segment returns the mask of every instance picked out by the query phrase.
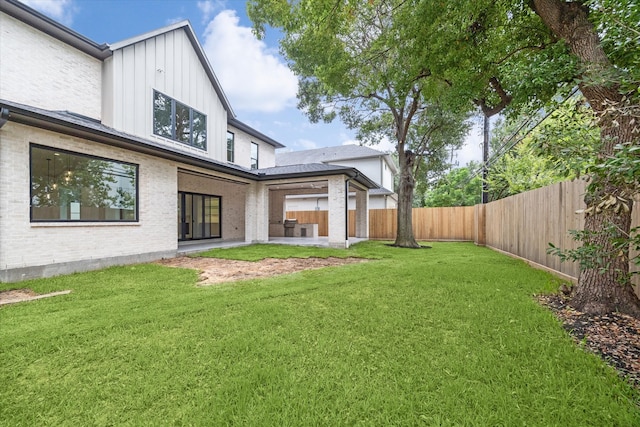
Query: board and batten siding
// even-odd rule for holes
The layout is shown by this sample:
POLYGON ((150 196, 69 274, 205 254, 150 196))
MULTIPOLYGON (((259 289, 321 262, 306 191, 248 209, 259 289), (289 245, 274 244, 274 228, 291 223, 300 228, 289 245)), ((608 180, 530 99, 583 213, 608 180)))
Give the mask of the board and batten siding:
POLYGON ((226 144, 227 114, 184 28, 179 28, 123 47, 114 51, 112 57, 104 61, 103 122, 114 128, 143 138, 150 139, 192 154, 204 155, 217 161, 226 161, 226 144), (207 152, 166 138, 153 135, 153 93, 154 89, 206 115, 207 119, 207 152))

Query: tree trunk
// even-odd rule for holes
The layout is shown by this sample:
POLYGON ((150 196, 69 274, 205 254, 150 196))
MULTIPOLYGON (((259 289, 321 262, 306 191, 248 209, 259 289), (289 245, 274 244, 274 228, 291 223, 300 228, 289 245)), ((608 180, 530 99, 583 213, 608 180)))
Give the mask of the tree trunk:
MULTIPOLYGON (((599 157, 603 158, 612 155, 616 144, 634 141, 634 124, 630 117, 623 114, 619 108, 624 98, 616 82, 600 83, 603 72, 610 71, 609 75, 615 75, 614 68, 601 45, 596 29, 588 19, 588 7, 579 2, 569 2, 558 0, 532 0, 530 4, 555 36, 565 40, 572 54, 579 59, 583 71, 579 85, 581 91, 599 117, 602 141, 599 157)), ((629 211, 622 209, 617 214, 611 209, 594 210, 586 217, 585 230, 589 235, 584 243, 597 246, 604 255, 597 267, 591 266, 582 270, 570 304, 578 310, 592 314, 602 314, 615 311, 619 311, 640 317, 640 301, 631 287, 629 277, 629 248, 616 251, 613 245, 614 239, 627 237, 630 233, 632 201, 628 199, 629 211)), ((610 195, 626 197, 624 189, 617 187, 605 177, 594 176, 590 190, 585 199, 588 208, 593 208, 610 195)))
POLYGON ((399 153, 400 171, 398 190, 397 222, 397 232, 394 246, 413 248, 418 248, 421 246, 415 240, 413 231, 412 222, 413 195, 415 184, 415 179, 413 175, 415 156, 411 151, 399 153))

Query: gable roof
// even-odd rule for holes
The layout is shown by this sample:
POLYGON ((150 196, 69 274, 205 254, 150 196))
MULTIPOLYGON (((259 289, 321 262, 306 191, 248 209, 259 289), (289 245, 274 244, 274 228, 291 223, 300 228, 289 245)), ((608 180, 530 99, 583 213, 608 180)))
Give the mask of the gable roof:
POLYGON ((229 117, 235 118, 235 114, 227 98, 199 41, 198 40, 193 28, 188 20, 184 20, 143 34, 141 34, 109 45, 110 51, 115 51, 140 42, 174 31, 183 30, 186 34, 207 75, 213 86, 229 117))
POLYGON ((98 59, 103 60, 111 56, 113 51, 118 50, 130 45, 173 31, 183 29, 191 43, 193 48, 213 86, 215 91, 227 113, 228 118, 236 116, 205 54, 189 21, 185 20, 112 44, 99 44, 27 6, 16 0, 0 0, 0 10, 32 27, 45 33, 85 53, 98 59))
POLYGON ((318 163, 324 163, 381 157, 385 159, 394 173, 396 173, 396 169, 395 164, 389 154, 374 149, 369 147, 357 145, 344 145, 340 146, 326 147, 315 149, 278 153, 276 155, 276 165, 280 166, 297 164, 318 163))

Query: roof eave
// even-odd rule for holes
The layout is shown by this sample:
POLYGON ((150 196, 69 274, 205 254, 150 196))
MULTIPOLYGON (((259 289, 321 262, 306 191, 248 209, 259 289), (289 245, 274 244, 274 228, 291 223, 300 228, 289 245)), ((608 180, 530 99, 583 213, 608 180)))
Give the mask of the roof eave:
POLYGON ((252 171, 245 171, 219 163, 195 157, 185 153, 177 152, 171 149, 157 146, 146 143, 141 139, 139 140, 106 132, 63 120, 11 105, 4 105, 0 103, 0 107, 9 110, 8 121, 39 128, 89 140, 100 143, 178 162, 234 176, 255 180, 260 178, 258 174, 252 171))
POLYGON ((104 60, 113 54, 107 44, 98 44, 65 26, 35 10, 15 0, 0 0, 0 11, 1 11, 48 35, 65 43, 99 60, 104 60))
POLYGON ((298 172, 267 175, 262 174, 258 171, 261 181, 269 181, 283 179, 312 177, 325 176, 346 175, 347 177, 356 181, 368 189, 378 188, 379 186, 374 182, 355 168, 345 168, 341 169, 332 169, 321 171, 298 172))
POLYGON ((235 113, 226 95, 222 89, 222 87, 201 45, 198 40, 193 28, 188 20, 183 20, 176 23, 133 37, 114 43, 109 46, 111 51, 114 51, 169 32, 181 29, 185 31, 193 47, 195 52, 202 64, 204 69, 225 109, 229 117, 235 117, 235 113))
POLYGON ((236 117, 232 117, 227 119, 227 123, 232 126, 253 136, 271 145, 276 148, 284 148, 285 146, 277 141, 273 139, 240 121, 236 117))

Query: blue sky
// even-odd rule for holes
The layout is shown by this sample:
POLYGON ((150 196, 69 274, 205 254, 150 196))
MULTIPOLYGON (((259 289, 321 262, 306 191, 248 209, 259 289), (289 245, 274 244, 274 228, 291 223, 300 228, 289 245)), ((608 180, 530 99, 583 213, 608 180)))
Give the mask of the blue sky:
MULTIPOLYGON (((263 41, 256 40, 251 31, 251 21, 246 16, 245 0, 22 0, 23 2, 97 43, 114 43, 186 19, 190 21, 228 98, 238 118, 244 122, 286 145, 289 150, 298 150, 355 143, 355 132, 348 129, 337 120, 330 124, 312 124, 296 107, 297 80, 287 67, 278 50, 278 33, 272 30, 263 41)), ((481 131, 473 128, 467 140, 467 147, 457 154, 459 164, 464 165, 469 160, 481 158, 481 131)), ((386 151, 393 150, 392 144, 384 140, 377 148, 386 151)))

